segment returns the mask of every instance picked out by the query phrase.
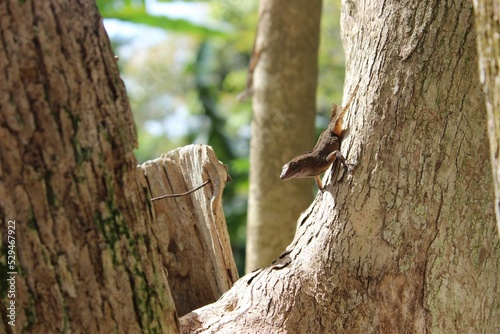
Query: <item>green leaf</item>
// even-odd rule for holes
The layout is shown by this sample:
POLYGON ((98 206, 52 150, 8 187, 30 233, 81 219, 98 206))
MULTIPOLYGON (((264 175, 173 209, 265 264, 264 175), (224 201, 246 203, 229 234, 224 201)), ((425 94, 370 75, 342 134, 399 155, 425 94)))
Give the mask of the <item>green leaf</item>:
POLYGON ((182 19, 175 19, 159 15, 152 15, 147 12, 143 3, 131 3, 130 1, 122 2, 115 2, 107 0, 98 0, 97 3, 99 9, 102 16, 106 18, 113 18, 125 21, 149 26, 171 31, 182 33, 186 33, 199 36, 203 38, 218 36, 224 37, 227 33, 222 30, 212 28, 194 23, 188 20, 182 19))

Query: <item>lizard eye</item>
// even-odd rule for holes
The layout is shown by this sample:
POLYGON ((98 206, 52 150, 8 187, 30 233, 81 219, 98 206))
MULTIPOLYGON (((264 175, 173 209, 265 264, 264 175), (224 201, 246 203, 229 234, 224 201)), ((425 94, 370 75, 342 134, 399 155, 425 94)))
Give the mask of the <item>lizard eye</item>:
POLYGON ((297 163, 295 162, 291 162, 290 165, 291 168, 295 168, 297 165, 297 163))

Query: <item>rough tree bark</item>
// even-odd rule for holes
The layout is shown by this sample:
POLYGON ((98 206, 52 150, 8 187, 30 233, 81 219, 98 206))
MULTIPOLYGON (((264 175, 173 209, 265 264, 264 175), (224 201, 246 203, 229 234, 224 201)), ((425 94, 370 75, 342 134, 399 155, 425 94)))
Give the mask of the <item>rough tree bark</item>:
POLYGON ((359 164, 351 175, 329 175, 326 189, 300 217, 294 241, 273 265, 245 276, 217 302, 195 311, 181 318, 182 332, 213 333, 446 333, 453 332, 494 333, 500 331, 500 305, 498 301, 500 268, 500 247, 495 230, 490 169, 483 99, 479 84, 473 11, 470 1, 368 1, 344 1, 342 28, 346 51, 348 74, 344 100, 359 80, 359 91, 347 119, 348 132, 342 146, 343 154, 359 164))
POLYGON ((498 231, 500 236, 500 70, 500 45, 499 41, 500 29, 500 9, 496 0, 475 0, 474 5, 476 17, 476 24, 479 60, 479 67, 481 83, 485 94, 488 124, 488 128, 495 195, 495 208, 497 220, 498 231))
POLYGON ((0 2, 0 69, 3 74, 3 88, 0 92, 0 177, 1 276, 15 277, 15 297, 2 295, 2 328, 5 332, 54 333, 62 332, 83 333, 178 333, 178 315, 214 301, 231 286, 238 276, 230 248, 221 201, 227 171, 208 146, 195 145, 179 149, 138 167, 132 150, 136 145, 136 134, 124 87, 107 37, 93 1, 59 3, 55 1, 0 2), (7 224, 15 220, 15 240, 16 264, 7 269, 7 224), (188 195, 151 202, 149 197, 182 192, 203 182, 209 181, 204 187, 188 195), (15 311, 5 309, 13 300, 15 311))
POLYGON ((296 218, 307 206, 312 199, 312 183, 309 179, 283 183, 279 178, 282 164, 302 152, 309 150, 313 145, 315 114, 316 110, 315 95, 317 83, 318 65, 319 32, 321 9, 321 0, 277 1, 261 0, 259 7, 259 21, 254 52, 257 57, 257 63, 253 77, 253 107, 252 136, 250 146, 250 184, 247 229, 246 268, 247 272, 269 264, 283 251, 293 238, 296 218))
POLYGON ((15 270, 15 298, 8 301, 2 289, 2 305, 15 300, 15 327, 6 326, 3 330, 30 333, 143 333, 178 332, 178 322, 167 282, 167 274, 157 252, 161 243, 152 232, 153 216, 142 188, 136 178, 137 169, 133 149, 136 145, 136 133, 124 86, 120 78, 110 43, 102 25, 102 20, 93 1, 12 1, 0 1, 0 72, 2 76, 0 95, 0 172, 1 276, 6 275, 6 223, 15 219, 16 261, 15 270))

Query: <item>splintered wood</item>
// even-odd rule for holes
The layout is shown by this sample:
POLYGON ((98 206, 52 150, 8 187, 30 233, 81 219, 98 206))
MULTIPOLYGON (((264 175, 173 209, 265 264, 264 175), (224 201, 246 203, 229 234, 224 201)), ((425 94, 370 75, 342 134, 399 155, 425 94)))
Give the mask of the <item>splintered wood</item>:
POLYGON ((154 160, 146 162, 138 167, 139 177, 143 187, 148 190, 154 200, 150 202, 155 218, 154 232, 159 240, 160 253, 168 273, 168 282, 180 317, 194 309, 215 301, 239 279, 231 249, 221 199, 225 183, 228 179, 227 169, 216 157, 211 147, 203 145, 190 145, 169 152, 154 160))

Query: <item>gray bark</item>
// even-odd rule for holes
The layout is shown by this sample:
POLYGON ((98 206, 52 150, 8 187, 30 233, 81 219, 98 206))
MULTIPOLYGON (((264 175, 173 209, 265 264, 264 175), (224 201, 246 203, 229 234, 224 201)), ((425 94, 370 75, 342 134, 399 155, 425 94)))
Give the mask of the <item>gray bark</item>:
POLYGON ((348 71, 344 101, 359 81, 361 85, 346 122, 348 131, 342 145, 342 152, 351 162, 358 161, 358 166, 351 175, 339 175, 337 167, 327 179, 327 187, 299 219, 295 239, 274 265, 244 277, 217 302, 188 314, 180 320, 183 332, 196 330, 200 333, 338 333, 447 333, 452 332, 491 333, 500 332, 500 307, 498 303, 500 267, 500 248, 495 225, 490 165, 485 162, 489 156, 485 126, 485 109, 479 83, 473 11, 471 2, 412 1, 384 2, 374 1, 344 2, 342 24, 348 71))

